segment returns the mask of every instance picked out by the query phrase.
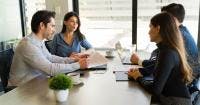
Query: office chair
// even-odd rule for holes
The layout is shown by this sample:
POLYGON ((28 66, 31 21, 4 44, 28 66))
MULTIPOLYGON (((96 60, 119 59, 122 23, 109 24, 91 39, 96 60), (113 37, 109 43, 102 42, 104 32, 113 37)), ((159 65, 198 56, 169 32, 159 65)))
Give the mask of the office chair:
POLYGON ((192 83, 189 88, 191 96, 192 102, 193 105, 200 105, 200 86, 199 88, 200 84, 200 76, 196 77, 192 82, 192 83))
POLYGON ((12 59, 14 54, 14 52, 12 48, 9 48, 9 49, 1 51, 0 52, 0 73, 1 81, 3 89, 3 90, 5 93, 15 88, 17 86, 11 86, 9 87, 7 86, 9 77, 10 68, 12 63, 12 59))
POLYGON ((188 85, 189 90, 191 95, 192 104, 195 105, 200 105, 200 63, 199 62, 200 60, 198 61, 192 65, 193 70, 193 74, 195 78, 193 79, 192 83, 188 85))
POLYGON ((50 52, 50 46, 52 45, 50 45, 52 42, 52 40, 48 40, 44 42, 46 47, 49 52, 50 52))

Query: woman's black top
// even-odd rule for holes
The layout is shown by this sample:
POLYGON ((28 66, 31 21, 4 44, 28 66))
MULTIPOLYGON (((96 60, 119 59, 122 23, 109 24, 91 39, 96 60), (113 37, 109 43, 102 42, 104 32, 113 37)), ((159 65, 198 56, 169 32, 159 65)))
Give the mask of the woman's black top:
POLYGON ((168 46, 161 43, 157 44, 159 51, 158 58, 156 63, 155 68, 153 75, 154 75, 154 79, 152 83, 148 83, 144 82, 144 78, 141 77, 137 79, 142 86, 149 92, 155 96, 159 97, 161 95, 167 96, 181 97, 186 98, 190 98, 190 95, 187 87, 185 83, 182 79, 183 78, 181 73, 180 64, 180 59, 179 55, 177 51, 173 49, 168 47, 168 46))

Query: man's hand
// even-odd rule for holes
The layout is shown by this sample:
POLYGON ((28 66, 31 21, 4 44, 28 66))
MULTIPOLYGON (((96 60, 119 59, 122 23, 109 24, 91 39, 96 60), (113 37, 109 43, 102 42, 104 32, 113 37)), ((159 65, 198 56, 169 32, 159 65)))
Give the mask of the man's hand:
POLYGON ((70 58, 74 60, 75 61, 79 61, 79 58, 78 53, 74 52, 73 51, 69 57, 70 58))
POLYGON ((89 54, 85 54, 77 53, 73 52, 72 54, 71 52, 70 58, 74 60, 75 61, 79 61, 79 59, 84 58, 88 58, 89 56, 89 54))
POLYGON ((89 54, 83 54, 79 53, 79 58, 88 58, 89 56, 89 54))
POLYGON ((130 60, 132 63, 133 64, 138 64, 139 58, 137 54, 133 53, 130 60))
POLYGON ((80 58, 78 62, 79 62, 80 66, 80 69, 83 69, 88 68, 88 61, 87 60, 89 59, 85 58, 80 58))

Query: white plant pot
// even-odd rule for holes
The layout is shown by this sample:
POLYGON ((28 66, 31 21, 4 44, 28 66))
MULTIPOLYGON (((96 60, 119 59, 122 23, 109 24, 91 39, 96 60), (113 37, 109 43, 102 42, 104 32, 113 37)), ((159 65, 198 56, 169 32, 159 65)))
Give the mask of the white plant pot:
POLYGON ((67 90, 54 90, 54 91, 56 98, 57 101, 62 102, 66 101, 68 97, 69 91, 69 89, 65 89, 67 90))

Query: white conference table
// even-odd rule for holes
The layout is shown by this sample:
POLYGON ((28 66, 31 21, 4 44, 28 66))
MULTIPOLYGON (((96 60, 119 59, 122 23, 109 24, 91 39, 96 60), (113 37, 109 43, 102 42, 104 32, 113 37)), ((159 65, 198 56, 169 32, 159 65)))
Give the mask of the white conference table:
POLYGON ((85 71, 83 76, 80 78, 83 80, 84 84, 75 86, 70 90, 69 96, 67 101, 62 103, 57 102, 55 98, 53 90, 49 89, 48 86, 48 79, 47 77, 42 75, 37 77, 21 86, 20 86, 5 94, 1 96, 0 97, 0 105, 150 105, 151 95, 146 92, 145 90, 140 87, 138 83, 131 81, 117 81, 115 80, 115 76, 112 71, 129 70, 127 69, 131 67, 127 65, 126 66, 122 65, 117 54, 114 55, 116 55, 114 59, 109 60, 108 66, 106 72, 105 70, 99 71, 85 71))

